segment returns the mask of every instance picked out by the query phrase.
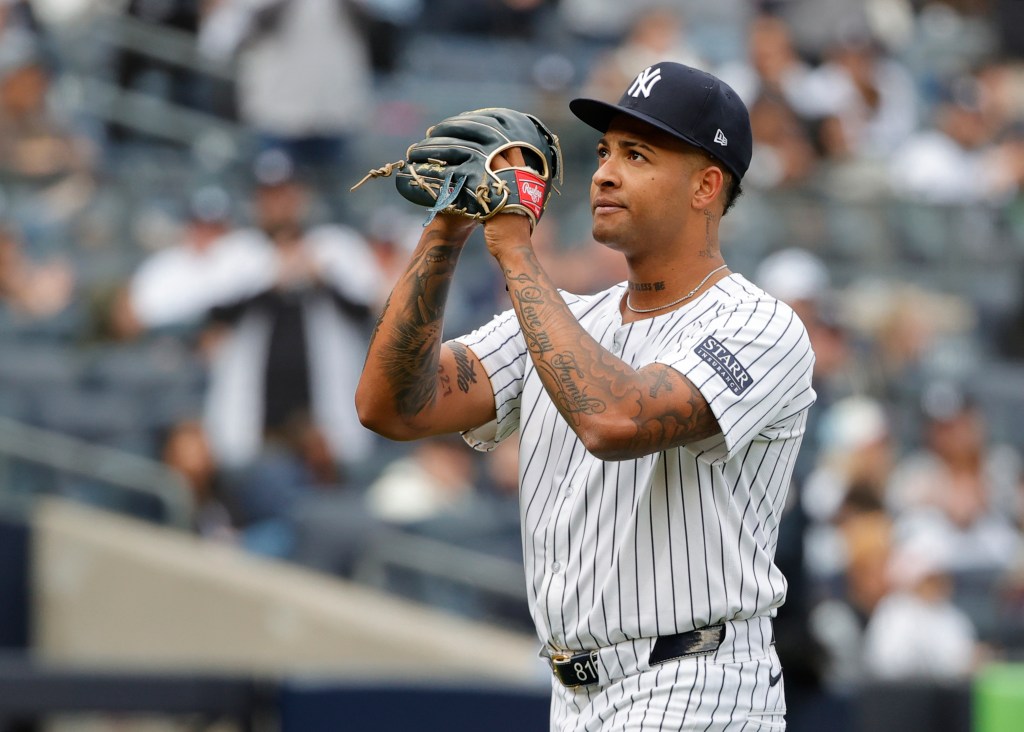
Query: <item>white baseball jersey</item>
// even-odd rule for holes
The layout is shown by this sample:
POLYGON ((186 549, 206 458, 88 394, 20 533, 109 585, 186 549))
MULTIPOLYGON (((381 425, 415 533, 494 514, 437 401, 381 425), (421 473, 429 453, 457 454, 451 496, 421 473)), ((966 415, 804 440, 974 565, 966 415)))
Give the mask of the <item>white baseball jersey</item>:
POLYGON ((623 325, 620 310, 625 282, 592 296, 562 295, 578 321, 600 344, 635 369, 657 362, 676 368, 700 390, 716 416, 722 433, 702 441, 629 461, 603 461, 588 453, 550 400, 535 369, 513 311, 507 311, 460 340, 478 356, 494 390, 497 420, 464 436, 475 448, 488 449, 517 430, 520 434, 519 480, 524 554, 530 606, 540 640, 554 648, 575 651, 597 649, 747 618, 748 647, 770 644, 770 620, 786 597, 786 581, 774 561, 779 525, 808 410, 816 398, 810 382, 814 357, 804 326, 790 308, 734 273, 676 311, 623 325))

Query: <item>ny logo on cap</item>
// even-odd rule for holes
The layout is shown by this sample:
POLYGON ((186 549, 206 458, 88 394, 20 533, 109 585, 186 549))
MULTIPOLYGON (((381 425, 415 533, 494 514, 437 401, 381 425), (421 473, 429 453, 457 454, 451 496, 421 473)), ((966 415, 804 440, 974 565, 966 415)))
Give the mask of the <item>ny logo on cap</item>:
POLYGON ((728 146, 728 141, 725 135, 721 129, 718 129, 716 133, 714 138, 714 142, 720 145, 724 146, 728 146))
POLYGON ((646 98, 648 98, 654 85, 661 80, 660 69, 649 67, 637 76, 627 93, 634 98, 639 98, 641 94, 646 98))

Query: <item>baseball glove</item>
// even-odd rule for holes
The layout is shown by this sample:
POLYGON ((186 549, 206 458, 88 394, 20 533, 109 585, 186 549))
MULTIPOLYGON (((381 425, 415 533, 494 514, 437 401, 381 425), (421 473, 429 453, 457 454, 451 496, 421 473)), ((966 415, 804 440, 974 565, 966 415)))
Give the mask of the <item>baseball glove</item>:
POLYGON ((456 214, 483 221, 501 212, 513 212, 526 215, 534 226, 541 217, 553 187, 553 180, 562 181, 563 167, 559 139, 537 117, 507 108, 486 108, 466 112, 447 118, 427 130, 425 139, 409 147, 405 159, 370 171, 352 190, 370 178, 396 174, 396 187, 403 197, 430 210, 425 225, 438 213, 456 214), (497 155, 512 148, 521 148, 526 165, 495 170, 492 163, 497 155))

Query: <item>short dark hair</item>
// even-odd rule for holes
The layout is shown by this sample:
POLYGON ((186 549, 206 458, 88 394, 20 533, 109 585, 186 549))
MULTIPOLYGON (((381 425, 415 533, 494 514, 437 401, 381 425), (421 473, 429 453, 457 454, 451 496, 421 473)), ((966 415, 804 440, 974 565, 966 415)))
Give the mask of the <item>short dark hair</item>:
POLYGON ((738 198, 742 195, 743 191, 740 179, 726 169, 724 171, 726 178, 724 187, 725 189, 725 200, 722 215, 723 217, 731 210, 738 198))

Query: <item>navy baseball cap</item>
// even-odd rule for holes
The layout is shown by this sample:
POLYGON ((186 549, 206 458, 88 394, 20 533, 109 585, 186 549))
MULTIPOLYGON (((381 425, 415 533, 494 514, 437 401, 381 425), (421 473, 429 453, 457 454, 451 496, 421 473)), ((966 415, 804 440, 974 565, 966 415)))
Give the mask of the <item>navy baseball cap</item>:
POLYGON ((724 82, 709 73, 675 62, 666 61, 650 66, 639 73, 616 105, 594 99, 578 98, 570 102, 570 109, 581 121, 604 133, 615 115, 624 114, 652 125, 708 153, 722 162, 738 179, 742 179, 749 165, 752 152, 752 135, 748 110, 734 90, 724 82))

